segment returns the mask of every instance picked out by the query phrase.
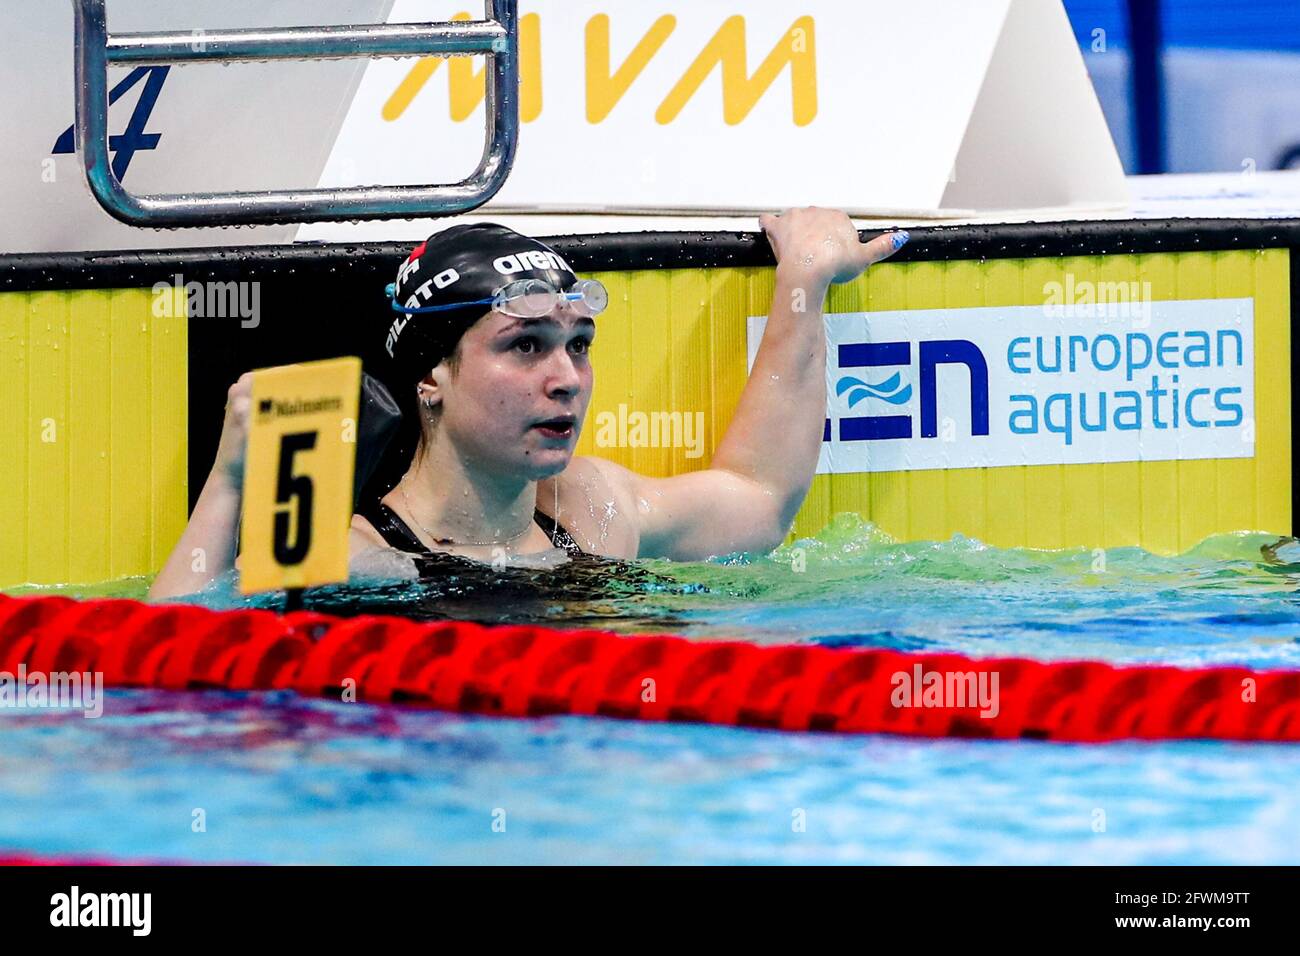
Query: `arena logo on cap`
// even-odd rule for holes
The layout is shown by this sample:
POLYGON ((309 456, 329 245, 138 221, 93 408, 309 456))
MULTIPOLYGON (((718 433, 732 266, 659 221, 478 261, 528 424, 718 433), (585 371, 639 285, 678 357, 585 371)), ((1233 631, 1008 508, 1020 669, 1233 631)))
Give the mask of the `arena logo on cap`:
POLYGON ((558 254, 547 250, 533 249, 519 252, 500 257, 494 260, 493 265, 499 274, 508 275, 531 269, 538 270, 554 270, 574 272, 558 254))

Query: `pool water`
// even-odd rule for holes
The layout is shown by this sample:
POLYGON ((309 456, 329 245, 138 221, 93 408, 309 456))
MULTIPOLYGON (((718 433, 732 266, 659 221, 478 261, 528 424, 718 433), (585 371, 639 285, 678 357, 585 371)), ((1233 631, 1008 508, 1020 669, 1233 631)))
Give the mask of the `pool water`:
MULTIPOLYGON (((0 850, 169 860, 334 863, 1300 863, 1300 747, 1192 741, 1090 745, 840 736, 570 717, 513 720, 298 698, 288 693, 110 691, 100 720, 51 711, 0 711, 0 850)), ((530 602, 526 617, 637 633, 661 629, 695 636, 1062 659, 1300 668, 1300 549, 1266 534, 1219 535, 1180 557, 1159 557, 1137 549, 1038 551, 992 548, 960 536, 945 542, 897 543, 854 516, 841 516, 819 535, 765 557, 682 564, 646 561, 647 578, 594 600, 530 602)), ((337 612, 377 609, 435 617, 429 587, 393 585, 313 592, 308 604, 337 612)), ((28 590, 140 597, 148 582, 130 579, 96 588, 28 590)), ((196 600, 216 606, 243 604, 227 579, 196 600)), ((485 618, 510 612, 497 601, 485 618)))

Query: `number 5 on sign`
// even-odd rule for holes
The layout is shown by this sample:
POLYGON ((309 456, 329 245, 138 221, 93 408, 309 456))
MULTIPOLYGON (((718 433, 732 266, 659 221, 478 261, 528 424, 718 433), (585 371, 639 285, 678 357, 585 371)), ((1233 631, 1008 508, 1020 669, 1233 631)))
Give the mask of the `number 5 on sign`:
POLYGON ((350 357, 257 370, 254 375, 243 493, 241 589, 244 593, 275 589, 298 588, 347 580, 348 573, 348 538, 352 511, 355 456, 355 433, 361 378, 361 361, 350 357))

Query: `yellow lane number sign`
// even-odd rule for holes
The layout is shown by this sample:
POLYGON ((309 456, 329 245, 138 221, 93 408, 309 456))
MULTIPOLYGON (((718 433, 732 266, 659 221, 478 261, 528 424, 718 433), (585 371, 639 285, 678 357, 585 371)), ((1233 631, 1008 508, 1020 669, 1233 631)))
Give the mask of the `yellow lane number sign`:
POLYGON ((349 357, 255 370, 244 479, 241 536, 241 590, 245 593, 277 589, 290 589, 346 581, 348 574, 348 537, 352 511, 356 426, 362 366, 359 358, 349 357))

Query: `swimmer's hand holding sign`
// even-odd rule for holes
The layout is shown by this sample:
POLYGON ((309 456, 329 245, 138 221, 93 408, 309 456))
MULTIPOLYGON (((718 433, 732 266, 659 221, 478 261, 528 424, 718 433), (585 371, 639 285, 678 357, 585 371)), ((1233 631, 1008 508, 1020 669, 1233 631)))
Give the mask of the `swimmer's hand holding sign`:
POLYGON ((349 544, 361 360, 342 358, 246 372, 228 391, 225 419, 214 463, 184 536, 151 589, 151 596, 168 593, 182 581, 191 592, 234 566, 241 569, 240 586, 245 593, 285 588, 293 589, 348 580, 349 544), (237 536, 243 555, 233 555, 237 536))

